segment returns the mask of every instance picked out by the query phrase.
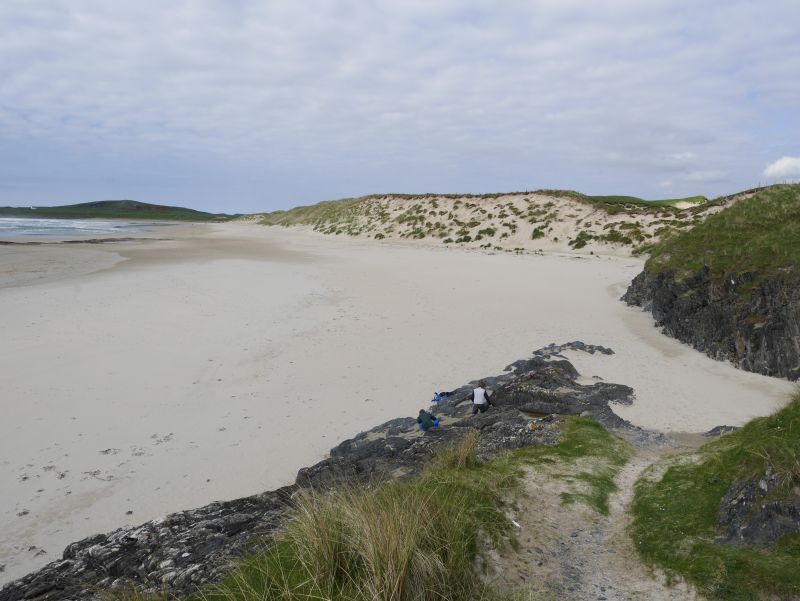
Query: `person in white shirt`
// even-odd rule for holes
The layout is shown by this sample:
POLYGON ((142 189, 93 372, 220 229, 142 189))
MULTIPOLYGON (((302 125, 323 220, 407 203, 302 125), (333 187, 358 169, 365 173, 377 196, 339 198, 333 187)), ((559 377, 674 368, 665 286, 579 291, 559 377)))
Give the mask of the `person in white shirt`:
POLYGON ((485 412, 492 403, 488 392, 485 387, 486 386, 485 381, 481 380, 479 383, 477 388, 473 389, 471 397, 472 403, 472 415, 485 412))

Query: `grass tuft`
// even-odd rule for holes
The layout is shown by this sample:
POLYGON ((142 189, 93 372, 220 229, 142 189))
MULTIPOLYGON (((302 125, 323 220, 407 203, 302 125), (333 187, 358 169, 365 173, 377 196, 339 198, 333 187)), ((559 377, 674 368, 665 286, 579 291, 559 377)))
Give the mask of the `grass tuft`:
POLYGON ((445 469, 449 468, 454 469, 474 467, 479 463, 476 454, 479 435, 478 430, 471 430, 462 440, 455 444, 438 452, 436 459, 440 468, 445 469))
POLYGON ((327 493, 317 492, 303 495, 298 501, 294 516, 283 535, 265 552, 246 560, 220 586, 202 595, 206 601, 297 600, 328 599, 360 601, 463 600, 485 598, 488 593, 473 568, 480 536, 486 536, 498 545, 510 536, 510 525, 503 511, 505 496, 516 487, 518 474, 509 461, 479 464, 475 457, 476 436, 469 435, 453 449, 442 452, 420 478, 412 482, 393 482, 370 488, 346 488, 327 493))

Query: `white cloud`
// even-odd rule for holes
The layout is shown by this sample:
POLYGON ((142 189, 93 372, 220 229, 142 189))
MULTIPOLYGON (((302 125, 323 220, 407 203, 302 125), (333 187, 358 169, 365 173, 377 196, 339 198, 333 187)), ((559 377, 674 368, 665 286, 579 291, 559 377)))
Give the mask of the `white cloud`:
MULTIPOLYGON (((596 193, 611 189, 644 197, 659 192, 658 181, 672 180, 676 193, 697 193, 696 185, 723 183, 722 173, 755 173, 760 167, 755 158, 785 142, 764 138, 763 131, 777 131, 790 142, 800 137, 800 85, 800 39, 793 24, 800 21, 800 1, 769 0, 770 10, 743 0, 719 3, 714 0, 611 0, 601 3, 547 0, 381 0, 375 1, 276 0, 262 3, 189 0, 161 3, 154 0, 50 0, 44 3, 2 0, 0 8, 0 174, 27 175, 33 182, 53 165, 71 165, 90 178, 99 161, 110 174, 125 171, 153 182, 167 175, 156 165, 142 174, 130 170, 131 157, 165 156, 172 172, 201 161, 220 180, 253 181, 252 190, 268 190, 281 198, 309 200, 383 190, 489 191, 519 187, 568 187, 596 193), (39 145, 23 162, 19 141, 39 145), (87 156, 83 166, 75 164, 75 156, 87 156)), ((751 188, 755 183, 744 179, 724 184, 751 188)))
POLYGON ((800 157, 790 157, 786 156, 779 159, 767 166, 764 171, 764 175, 771 179, 787 179, 800 178, 800 157))
POLYGON ((684 180, 688 182, 702 184, 713 183, 717 183, 725 181, 728 175, 725 171, 719 170, 700 170, 696 171, 691 171, 685 175, 684 180))

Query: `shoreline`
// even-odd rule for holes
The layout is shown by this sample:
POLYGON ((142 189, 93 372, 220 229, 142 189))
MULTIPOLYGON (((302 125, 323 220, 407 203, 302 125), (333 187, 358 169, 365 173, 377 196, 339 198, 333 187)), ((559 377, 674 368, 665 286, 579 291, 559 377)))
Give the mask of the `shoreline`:
POLYGON ((3 432, 2 498, 0 564, 8 564, 1 582, 57 558, 64 545, 83 536, 222 498, 241 497, 285 484, 299 468, 323 457, 332 444, 401 414, 414 415, 436 390, 448 389, 479 374, 500 371, 509 356, 521 357, 554 341, 578 339, 613 347, 618 355, 575 358, 577 369, 587 376, 632 385, 638 397, 633 406, 613 409, 640 426, 660 420, 668 431, 698 432, 729 421, 740 423, 777 407, 792 384, 740 372, 659 334, 648 315, 619 302, 618 288, 640 271, 639 259, 472 252, 328 237, 241 223, 180 225, 173 239, 101 246, 75 245, 63 256, 44 252, 28 260, 100 269, 0 289, 0 304, 10 347, 1 356, 13 377, 3 411, 16 417, 3 432), (714 406, 696 407, 698 396, 714 406))

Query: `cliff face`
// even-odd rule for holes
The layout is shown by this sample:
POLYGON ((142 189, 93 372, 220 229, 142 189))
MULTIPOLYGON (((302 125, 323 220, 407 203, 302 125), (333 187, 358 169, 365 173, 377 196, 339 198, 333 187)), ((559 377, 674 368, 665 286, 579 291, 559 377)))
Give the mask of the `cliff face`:
POLYGON ((663 328, 664 333, 689 344, 713 358, 730 361, 742 369, 767 375, 797 380, 800 376, 800 284, 795 280, 772 278, 759 279, 753 272, 716 279, 712 278, 708 269, 704 267, 689 278, 677 279, 675 270, 667 270, 654 274, 645 270, 634 279, 622 299, 630 305, 637 305, 652 313, 657 325, 663 328))

